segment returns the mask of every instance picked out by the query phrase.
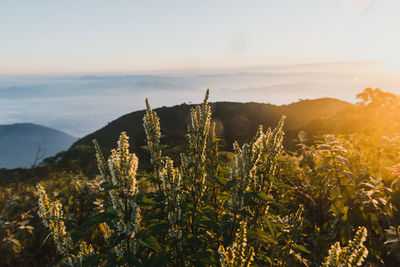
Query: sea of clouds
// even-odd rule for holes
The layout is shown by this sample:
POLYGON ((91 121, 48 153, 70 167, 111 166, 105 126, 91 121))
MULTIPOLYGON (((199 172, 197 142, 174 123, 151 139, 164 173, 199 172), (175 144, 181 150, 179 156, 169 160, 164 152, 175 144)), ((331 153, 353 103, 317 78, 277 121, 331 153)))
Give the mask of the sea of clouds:
POLYGON ((210 88, 211 92, 210 101, 225 101, 258 102, 277 104, 286 104, 303 99, 310 99, 324 97, 333 97, 352 102, 356 102, 355 95, 368 87, 378 88, 396 93, 400 92, 400 75, 396 74, 347 71, 341 71, 341 65, 327 67, 315 65, 311 68, 302 66, 286 68, 263 68, 259 69, 211 72, 188 72, 146 75, 138 74, 79 75, 25 76, 0 76, 0 124, 9 124, 19 122, 30 122, 55 128, 77 137, 81 137, 100 128, 120 116, 133 111, 144 109, 144 99, 148 97, 153 107, 169 106, 184 103, 201 103, 206 88, 210 88))

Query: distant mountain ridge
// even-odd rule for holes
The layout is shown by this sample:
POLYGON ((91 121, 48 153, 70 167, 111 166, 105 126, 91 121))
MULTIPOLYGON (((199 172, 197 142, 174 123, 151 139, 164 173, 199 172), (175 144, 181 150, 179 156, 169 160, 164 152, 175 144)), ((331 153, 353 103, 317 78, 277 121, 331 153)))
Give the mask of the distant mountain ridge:
MULTIPOLYGON (((256 132, 258 125, 262 125, 266 128, 275 126, 281 117, 285 114, 286 118, 284 130, 290 135, 314 120, 329 117, 354 105, 344 101, 332 98, 320 98, 311 100, 302 100, 286 105, 276 105, 261 103, 220 102, 210 103, 212 110, 212 118, 216 123, 216 134, 226 141, 227 149, 230 150, 233 142, 236 140, 240 143, 247 142, 256 132)), ((108 150, 115 147, 116 142, 121 131, 126 131, 131 138, 130 141, 135 151, 139 151, 141 146, 145 145, 145 133, 143 127, 143 118, 145 110, 130 113, 118 118, 102 128, 78 140, 72 147, 83 145, 92 146, 92 140, 97 139, 101 146, 108 150)), ((162 142, 172 147, 180 144, 185 141, 185 136, 190 114, 190 109, 195 105, 182 104, 177 106, 156 108, 155 110, 160 118, 160 122, 162 134, 167 136, 162 142)))
POLYGON ((43 157, 47 157, 52 156, 63 150, 68 149, 77 139, 77 138, 55 129, 31 123, 15 123, 17 124, 0 125, 0 168, 6 168, 31 167, 38 155, 38 152, 43 157))

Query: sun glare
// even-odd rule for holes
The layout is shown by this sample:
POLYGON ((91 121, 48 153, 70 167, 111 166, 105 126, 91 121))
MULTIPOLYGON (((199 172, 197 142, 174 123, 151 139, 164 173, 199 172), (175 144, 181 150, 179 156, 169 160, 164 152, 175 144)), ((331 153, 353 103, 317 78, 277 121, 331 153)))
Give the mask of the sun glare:
POLYGON ((368 9, 372 2, 372 0, 343 0, 343 6, 345 13, 349 14, 350 15, 357 15, 362 13, 366 10, 368 9))

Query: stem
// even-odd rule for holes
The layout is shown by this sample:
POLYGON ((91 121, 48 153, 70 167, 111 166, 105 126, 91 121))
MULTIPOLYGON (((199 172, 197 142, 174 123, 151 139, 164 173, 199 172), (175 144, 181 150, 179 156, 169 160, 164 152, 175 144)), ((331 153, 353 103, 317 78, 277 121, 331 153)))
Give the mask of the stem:
POLYGON ((339 185, 341 190, 342 186, 339 175, 338 174, 338 170, 335 158, 334 151, 333 153, 332 149, 330 149, 330 152, 333 163, 334 170, 335 172, 336 181, 339 185))
MULTIPOLYGON (((130 256, 130 237, 128 232, 126 232, 126 247, 127 245, 126 253, 127 261, 129 266, 133 266, 131 264, 129 254, 130 256)), ((125 224, 127 227, 128 223, 129 213, 128 201, 127 192, 124 197, 125 207, 125 224)))

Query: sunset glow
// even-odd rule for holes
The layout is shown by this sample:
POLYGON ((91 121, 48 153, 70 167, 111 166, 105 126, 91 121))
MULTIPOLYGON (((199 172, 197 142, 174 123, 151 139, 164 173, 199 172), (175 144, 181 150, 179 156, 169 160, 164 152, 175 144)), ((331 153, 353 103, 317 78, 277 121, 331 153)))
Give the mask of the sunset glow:
POLYGON ((247 5, 240 1, 203 1, 199 2, 165 1, 83 1, 71 1, 64 3, 45 1, 18 3, 6 0, 0 3, 0 33, 2 40, 0 55, 0 74, 40 74, 140 72, 207 69, 218 69, 235 66, 259 66, 284 62, 334 62, 371 61, 400 62, 395 59, 400 42, 397 32, 400 21, 397 11, 400 7, 400 2, 395 0, 376 1, 370 0, 359 0, 309 1, 308 5, 296 0, 281 2, 256 0, 247 5))

